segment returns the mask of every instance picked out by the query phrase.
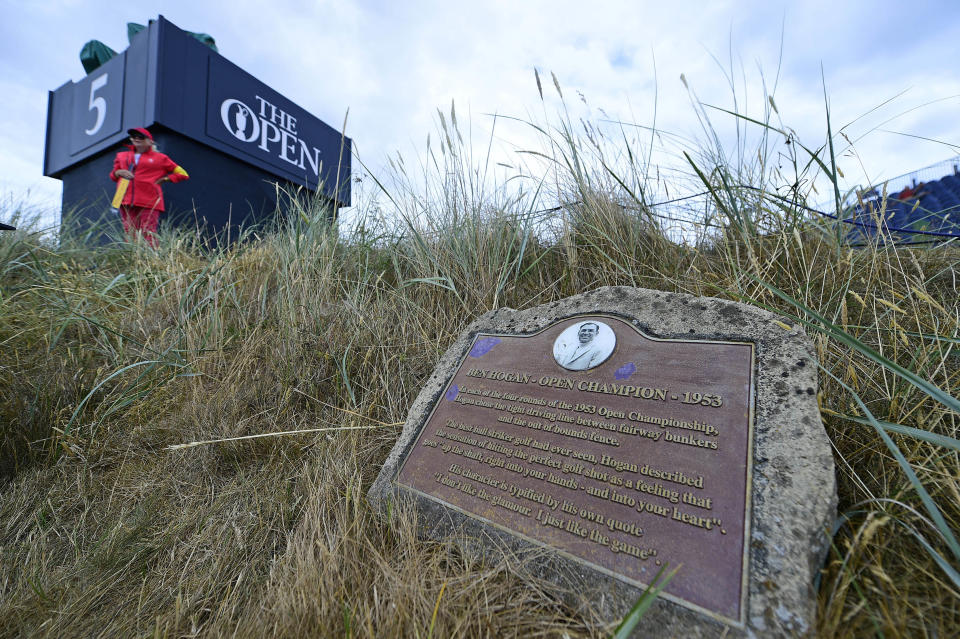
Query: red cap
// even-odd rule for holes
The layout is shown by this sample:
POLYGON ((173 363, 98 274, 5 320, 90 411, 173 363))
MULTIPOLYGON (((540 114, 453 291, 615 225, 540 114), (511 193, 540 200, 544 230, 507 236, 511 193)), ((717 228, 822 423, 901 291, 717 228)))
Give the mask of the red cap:
POLYGON ((137 134, 153 141, 153 137, 149 131, 145 128, 139 127, 141 128, 132 128, 127 130, 127 133, 132 136, 132 135, 137 134))

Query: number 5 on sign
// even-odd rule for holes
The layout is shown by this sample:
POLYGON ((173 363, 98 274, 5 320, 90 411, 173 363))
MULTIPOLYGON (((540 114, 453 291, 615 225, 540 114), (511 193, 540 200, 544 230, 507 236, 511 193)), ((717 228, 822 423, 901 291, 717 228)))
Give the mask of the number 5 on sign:
POLYGON ((85 133, 92 136, 98 132, 102 127, 104 123, 107 111, 107 104, 105 99, 101 96, 96 96, 97 91, 107 85, 109 74, 105 73, 92 81, 90 86, 89 105, 89 110, 97 112, 95 124, 90 129, 86 129, 85 133))
POLYGON ((77 156, 82 152, 122 132, 123 113, 126 108, 133 114, 137 115, 136 121, 140 122, 146 109, 141 99, 124 100, 125 70, 125 53, 112 58, 92 73, 73 85, 73 93, 70 99, 72 103, 72 125, 69 131, 69 152, 79 160, 86 156, 77 156))

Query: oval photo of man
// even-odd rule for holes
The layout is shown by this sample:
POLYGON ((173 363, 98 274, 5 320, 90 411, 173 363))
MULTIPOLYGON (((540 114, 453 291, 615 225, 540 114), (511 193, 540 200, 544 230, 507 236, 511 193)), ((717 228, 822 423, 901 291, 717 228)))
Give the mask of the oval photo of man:
POLYGON ((613 330, 606 323, 593 320, 587 320, 571 325, 558 336, 553 346, 553 355, 558 364, 568 370, 587 370, 601 364, 609 358, 613 351, 616 343, 616 338, 613 330))

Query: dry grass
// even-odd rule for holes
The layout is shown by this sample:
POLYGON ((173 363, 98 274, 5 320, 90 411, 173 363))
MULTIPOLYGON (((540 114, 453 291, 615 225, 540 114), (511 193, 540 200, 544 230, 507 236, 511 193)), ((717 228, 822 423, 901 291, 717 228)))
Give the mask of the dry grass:
MULTIPOLYGON (((157 252, 133 244, 95 251, 66 243, 57 249, 25 231, 0 237, 0 439, 0 636, 152 636, 601 637, 609 633, 589 607, 531 576, 515 557, 483 561, 452 544, 416 540, 416 513, 395 511, 388 520, 375 516, 363 498, 395 439, 412 400, 444 350, 475 316, 502 305, 520 309, 602 285, 630 285, 729 298, 768 306, 797 319, 824 316, 809 329, 822 369, 819 401, 837 461, 841 516, 820 585, 820 636, 951 637, 960 629, 960 595, 950 537, 960 530, 959 414, 829 330, 831 325, 950 394, 959 395, 957 249, 844 248, 830 230, 818 229, 764 194, 725 192, 717 171, 702 173, 726 203, 739 196, 737 216, 711 209, 725 228, 694 246, 679 246, 625 185, 603 183, 606 168, 589 173, 581 142, 562 126, 553 151, 581 163, 556 182, 579 203, 562 212, 550 241, 527 217, 531 202, 490 196, 455 165, 425 210, 402 185, 387 192, 402 221, 396 228, 370 221, 351 235, 337 235, 312 205, 298 204, 301 220, 291 227, 221 251, 203 251, 188 236, 165 235, 157 252), (939 526, 870 418, 952 439, 934 440, 888 431, 947 525, 939 526), (316 428, 343 429, 168 450, 180 443, 316 428)), ((444 159, 464 163, 451 117, 444 159)))

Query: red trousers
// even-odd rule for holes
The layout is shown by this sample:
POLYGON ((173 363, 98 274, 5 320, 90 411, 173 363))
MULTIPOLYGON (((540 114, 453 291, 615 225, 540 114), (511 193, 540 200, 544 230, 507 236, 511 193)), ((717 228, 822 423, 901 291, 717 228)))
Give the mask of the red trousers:
POLYGON ((120 215, 125 232, 130 239, 134 239, 139 234, 143 235, 147 243, 152 247, 156 247, 156 234, 158 225, 158 221, 161 211, 155 209, 129 205, 122 205, 120 208, 120 215))

